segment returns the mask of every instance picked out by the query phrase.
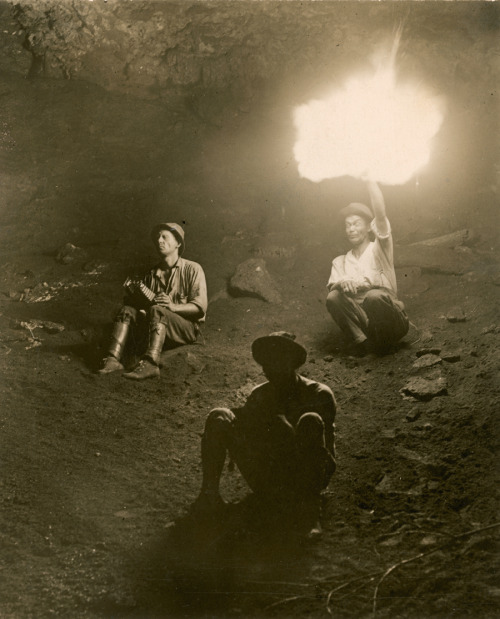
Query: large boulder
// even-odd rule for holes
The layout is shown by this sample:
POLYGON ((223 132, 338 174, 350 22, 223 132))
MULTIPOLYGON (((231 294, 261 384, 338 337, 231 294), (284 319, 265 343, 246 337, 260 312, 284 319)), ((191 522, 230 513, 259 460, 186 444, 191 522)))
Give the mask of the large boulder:
POLYGON ((240 264, 237 268, 229 283, 229 292, 234 296, 244 296, 257 298, 272 303, 281 303, 281 297, 271 276, 267 270, 265 261, 262 259, 251 258, 240 264))

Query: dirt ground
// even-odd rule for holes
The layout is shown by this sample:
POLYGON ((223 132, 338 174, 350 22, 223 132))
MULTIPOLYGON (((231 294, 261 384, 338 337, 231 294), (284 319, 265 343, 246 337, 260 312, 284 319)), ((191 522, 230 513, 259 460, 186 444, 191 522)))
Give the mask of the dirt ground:
MULTIPOLYGON (((196 119, 71 82, 29 81, 5 74, 2 83, 2 233, 0 293, 1 439, 0 515, 1 529, 0 613, 1 617, 327 617, 500 617, 496 538, 498 534, 497 447, 499 300, 497 218, 476 221, 479 241, 463 251, 475 258, 474 267, 462 275, 399 269, 401 292, 413 325, 401 348, 393 355, 355 359, 341 352, 339 334, 325 309, 326 283, 335 248, 330 241, 332 220, 275 209, 268 214, 253 201, 259 190, 244 171, 248 162, 232 163, 219 172, 216 151, 213 137, 221 129, 202 127, 196 119), (247 490, 237 471, 224 473, 223 495, 231 503, 227 520, 199 529, 185 517, 200 485, 200 436, 210 408, 242 403, 252 388, 265 379, 249 353, 253 338, 280 329, 292 330, 309 351, 303 374, 331 386, 338 401, 337 435, 338 469, 325 495, 322 540, 309 546, 263 534, 258 514, 243 509, 247 490), (187 257, 204 264, 211 302, 202 342, 165 356, 160 380, 126 382, 119 374, 101 377, 96 372, 112 317, 120 303, 124 276, 140 271, 154 260, 147 230, 168 211, 168 218, 186 225, 187 257), (264 258, 284 302, 275 305, 251 298, 230 298, 224 288, 236 264, 256 254, 264 258), (438 350, 445 359, 425 374, 447 380, 447 393, 423 402, 401 394, 420 351, 438 350), (56 261, 57 251, 68 242, 84 250, 66 264, 56 261), (40 327, 38 321, 50 321, 65 328, 40 327)), ((412 233, 395 227, 396 238, 412 233)))

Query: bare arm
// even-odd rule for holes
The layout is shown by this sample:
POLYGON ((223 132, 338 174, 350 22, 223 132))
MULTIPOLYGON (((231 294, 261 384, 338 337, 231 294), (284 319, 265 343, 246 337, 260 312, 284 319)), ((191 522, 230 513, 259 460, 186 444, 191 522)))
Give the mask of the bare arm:
POLYGON ((389 229, 386 214, 385 201, 381 190, 376 181, 369 178, 364 178, 369 192, 372 207, 375 217, 375 224, 380 235, 384 236, 389 233, 389 229))

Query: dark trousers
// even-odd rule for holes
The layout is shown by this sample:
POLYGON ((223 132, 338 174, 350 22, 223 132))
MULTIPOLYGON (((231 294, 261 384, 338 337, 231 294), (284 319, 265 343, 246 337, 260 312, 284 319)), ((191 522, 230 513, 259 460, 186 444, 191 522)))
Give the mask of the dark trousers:
POLYGON ((323 419, 316 413, 304 413, 294 428, 284 417, 275 417, 272 422, 269 445, 263 450, 261 441, 253 441, 251 429, 242 427, 233 411, 225 408, 218 408, 211 411, 206 421, 204 434, 202 440, 202 461, 205 491, 217 489, 227 452, 237 465, 242 475, 254 493, 262 497, 285 498, 292 495, 301 498, 319 496, 322 489, 326 488, 335 469, 335 462, 332 455, 325 447, 325 429, 323 419))
POLYGON ((409 321, 402 302, 398 300, 396 296, 392 291, 385 288, 373 288, 354 298, 338 290, 330 291, 326 301, 327 309, 341 330, 348 338, 356 343, 360 343, 368 339, 376 349, 384 349, 399 341, 409 330, 409 321))

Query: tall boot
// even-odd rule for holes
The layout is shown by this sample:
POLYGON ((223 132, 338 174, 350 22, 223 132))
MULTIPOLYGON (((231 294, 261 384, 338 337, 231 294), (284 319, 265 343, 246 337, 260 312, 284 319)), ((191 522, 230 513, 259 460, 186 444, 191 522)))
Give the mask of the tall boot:
POLYGON ((103 359, 103 366, 99 371, 100 374, 106 374, 124 369, 120 361, 126 342, 131 323, 118 321, 114 323, 111 341, 108 351, 108 356, 103 359))
POLYGON ((159 377, 160 373, 159 366, 161 353, 165 339, 166 333, 166 326, 162 323, 158 323, 151 326, 149 341, 148 347, 142 359, 134 370, 125 374, 124 377, 134 380, 141 380, 154 377, 159 377))

